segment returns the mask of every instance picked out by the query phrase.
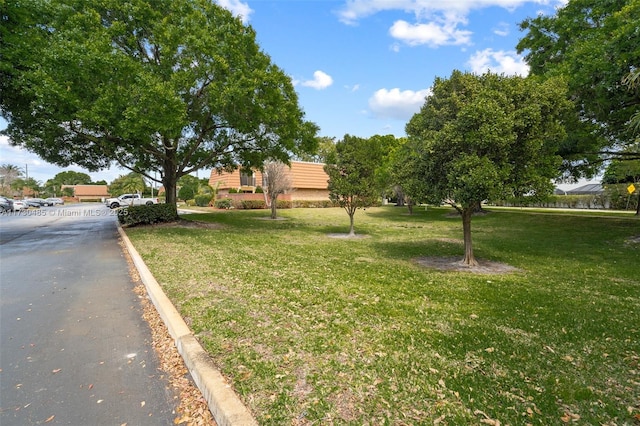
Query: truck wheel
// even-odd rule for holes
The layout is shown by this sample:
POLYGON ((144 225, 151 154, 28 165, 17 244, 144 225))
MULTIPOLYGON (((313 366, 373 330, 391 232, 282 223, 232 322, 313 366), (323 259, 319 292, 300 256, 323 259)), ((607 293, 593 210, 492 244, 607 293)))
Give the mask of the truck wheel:
POLYGON ((111 209, 115 209, 119 207, 119 204, 115 202, 111 203, 110 207, 111 209))
POLYGON ((146 205, 153 205, 153 202, 149 201, 148 202, 147 200, 146 205))

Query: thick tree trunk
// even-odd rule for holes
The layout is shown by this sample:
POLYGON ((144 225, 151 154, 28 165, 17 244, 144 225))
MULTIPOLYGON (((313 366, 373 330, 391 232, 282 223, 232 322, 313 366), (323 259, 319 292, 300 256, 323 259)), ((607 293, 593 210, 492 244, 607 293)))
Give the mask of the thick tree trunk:
POLYGON ((465 253, 463 258, 462 263, 469 266, 477 266, 478 264, 474 256, 473 252, 471 230, 471 220, 474 208, 475 207, 467 207, 462 210, 463 233, 464 237, 464 247, 465 253))
POLYGON ((169 154, 164 162, 164 175, 162 180, 165 191, 165 204, 171 204, 177 206, 177 175, 175 162, 175 158, 169 154))
POLYGON ((165 199, 167 204, 176 204, 177 202, 176 190, 177 186, 177 180, 173 177, 167 177, 166 174, 163 180, 163 184, 165 192, 165 199))

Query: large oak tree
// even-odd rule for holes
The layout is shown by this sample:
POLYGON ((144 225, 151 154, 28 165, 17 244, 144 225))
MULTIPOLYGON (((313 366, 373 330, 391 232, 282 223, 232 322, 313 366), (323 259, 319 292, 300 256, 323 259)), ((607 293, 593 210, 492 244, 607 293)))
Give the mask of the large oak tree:
POLYGON ((639 156, 624 148, 635 142, 637 131, 629 122, 640 113, 640 90, 636 87, 631 89, 624 83, 640 65, 640 0, 571 0, 554 15, 541 15, 521 22, 521 29, 526 32, 517 47, 519 53, 525 52, 525 58, 531 69, 531 74, 547 78, 561 76, 568 81, 568 96, 576 104, 575 119, 566 122, 568 135, 560 151, 573 171, 593 171, 609 159, 633 159, 639 156))
POLYGON ((257 45, 253 29, 210 0, 9 0, 3 5, 0 48, 0 112, 8 121, 7 134, 13 144, 21 145, 50 162, 63 166, 75 163, 92 171, 108 168, 113 162, 165 185, 167 203, 175 203, 177 181, 180 177, 203 168, 259 167, 266 158, 287 161, 293 153, 314 149, 316 125, 305 121, 290 79, 257 45))
POLYGON ((410 162, 415 175, 422 179, 423 186, 415 191, 436 203, 445 202, 453 206, 462 216, 465 252, 463 264, 476 265, 471 236, 471 221, 473 213, 481 201, 509 196, 519 196, 549 193, 552 189, 551 179, 557 176, 560 159, 556 153, 566 133, 560 119, 572 105, 566 100, 565 85, 559 80, 549 80, 540 84, 533 78, 508 77, 492 74, 476 75, 454 71, 449 79, 436 78, 432 91, 419 113, 415 114, 406 126, 409 146, 415 151, 414 155, 403 155, 405 161, 410 162))

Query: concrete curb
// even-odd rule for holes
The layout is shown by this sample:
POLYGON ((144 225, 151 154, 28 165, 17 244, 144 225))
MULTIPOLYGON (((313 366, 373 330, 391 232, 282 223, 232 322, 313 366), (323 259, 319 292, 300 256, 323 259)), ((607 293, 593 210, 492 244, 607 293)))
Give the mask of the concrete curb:
POLYGON ((168 330, 192 377, 207 402, 208 406, 218 425, 223 426, 257 426, 258 424, 249 411, 242 403, 230 385, 217 369, 211 359, 199 343, 174 306, 165 294, 136 250, 131 243, 127 235, 118 222, 118 231, 146 288, 147 292, 168 330))

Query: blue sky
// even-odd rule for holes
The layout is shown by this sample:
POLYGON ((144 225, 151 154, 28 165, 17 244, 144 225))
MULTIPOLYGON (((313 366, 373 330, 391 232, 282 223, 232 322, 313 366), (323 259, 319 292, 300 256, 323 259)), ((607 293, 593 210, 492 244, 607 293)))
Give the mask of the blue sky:
MULTIPOLYGON (((308 120, 315 122, 320 128, 320 135, 340 139, 346 134, 367 137, 377 134, 404 135, 405 124, 423 103, 435 78, 449 76, 454 69, 480 73, 489 70, 510 75, 528 75, 528 68, 514 49, 522 35, 517 25, 524 19, 542 14, 554 14, 567 0, 216 0, 255 29, 258 43, 271 59, 291 77, 308 120)), ((29 176, 43 182, 64 170, 85 171, 78 167, 61 168, 48 164, 34 155, 9 145, 9 141, 4 136, 0 140, 0 162, 14 164, 29 170, 29 176)), ((90 174, 94 180, 104 179, 109 182, 126 171, 115 167, 109 170, 90 174)), ((209 172, 201 171, 198 176, 203 177, 209 172)), ((7 123, 0 119, 0 129, 7 123)))

